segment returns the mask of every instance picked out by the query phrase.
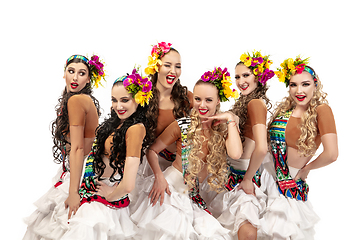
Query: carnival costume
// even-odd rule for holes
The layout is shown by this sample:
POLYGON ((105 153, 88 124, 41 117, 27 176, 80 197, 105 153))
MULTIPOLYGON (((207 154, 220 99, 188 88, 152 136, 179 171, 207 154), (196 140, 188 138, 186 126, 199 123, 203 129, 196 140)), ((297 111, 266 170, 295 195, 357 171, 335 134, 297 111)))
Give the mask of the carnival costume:
MULTIPOLYGON (((234 159, 228 158, 229 164, 228 177, 228 181, 225 187, 226 190, 218 194, 211 193, 209 186, 205 180, 201 186, 201 193, 208 205, 209 209, 222 225, 231 231, 233 237, 237 239, 237 234, 240 227, 247 221, 252 224, 255 228, 260 229, 260 216, 265 209, 266 201, 266 196, 260 186, 260 173, 258 170, 252 179, 255 189, 255 196, 251 194, 247 194, 241 189, 237 189, 243 178, 250 163, 250 159, 234 159)), ((268 68, 272 63, 268 56, 262 56, 259 51, 252 54, 246 53, 241 55, 240 62, 252 70, 260 84, 265 85, 267 81, 273 77, 275 73, 268 68)), ((266 125, 266 118, 267 110, 262 99, 252 99, 247 106, 247 120, 245 124, 245 128, 242 134, 246 137, 254 141, 252 127, 257 124, 262 124, 266 125)))
MULTIPOLYGON (((171 43, 160 42, 156 45, 154 45, 152 49, 151 54, 148 58, 148 65, 145 69, 145 74, 150 75, 154 75, 158 73, 159 69, 162 64, 161 58, 173 48, 171 43)), ((160 135, 166 128, 168 126, 175 120, 175 115, 174 117, 173 109, 160 109, 159 107, 158 111, 157 126, 155 132, 156 137, 160 135)), ((170 151, 165 148, 159 154, 159 163, 162 170, 164 170, 172 164, 176 157, 176 154, 170 151)), ((144 157, 143 161, 139 169, 138 174, 140 178, 139 179, 152 175, 152 171, 147 161, 146 157, 144 157)), ((192 107, 192 93, 189 91, 186 93, 190 103, 190 110, 192 107)))
MULTIPOLYGON (((165 130, 156 140, 162 142, 167 146, 176 141, 177 150, 176 151, 176 159, 173 166, 168 167, 163 173, 170 189, 171 195, 165 194, 162 206, 158 200, 155 205, 151 206, 151 201, 148 197, 154 183, 156 177, 152 176, 145 179, 141 188, 141 193, 135 205, 131 206, 135 209, 131 217, 137 224, 140 229, 140 236, 144 239, 230 239, 229 231, 222 227, 219 223, 208 211, 205 203, 200 196, 198 186, 190 190, 184 182, 184 177, 187 173, 188 160, 188 156, 191 150, 191 144, 188 140, 188 132, 191 122, 190 117, 185 117, 176 120, 168 126, 165 130), (182 170, 180 171, 175 164, 181 160, 182 170)), ((222 88, 227 90, 230 83, 228 75, 224 76, 224 80, 222 88)), ((221 96, 227 96, 236 94, 232 89, 231 91, 221 92, 221 96)), ((219 77, 223 78, 223 73, 221 68, 217 68, 219 77)), ((153 151, 158 152, 151 147, 153 151)))
MULTIPOLYGON (((37 208, 34 213, 25 219, 25 222, 28 226, 27 231, 23 239, 59 239, 65 232, 68 228, 68 209, 65 209, 65 201, 68 197, 69 193, 70 177, 70 168, 68 151, 66 148, 65 140, 61 142, 61 157, 62 165, 53 179, 52 186, 47 193, 34 203, 37 208)), ((95 130, 98 125, 98 116, 96 108, 91 98, 84 94, 77 94, 70 97, 67 104, 69 119, 69 126, 84 126, 84 138, 91 138, 95 137, 95 130)), ((91 83, 91 87, 97 88, 100 83, 101 79, 105 80, 105 74, 103 68, 104 65, 99 61, 99 56, 93 55, 89 61, 85 56, 77 55, 73 55, 66 60, 65 68, 69 61, 76 59, 80 59, 86 62, 90 69, 91 73, 90 81, 91 83)), ((70 134, 66 137, 70 139, 70 134)), ((85 161, 87 156, 83 156, 85 161)))
MULTIPOLYGON (((269 130, 271 150, 270 154, 264 159, 264 170, 261 178, 261 182, 264 187, 268 197, 266 210, 261 220, 262 229, 269 239, 314 239, 314 225, 320 220, 308 199, 309 187, 307 183, 301 179, 295 181, 294 179, 300 169, 295 168, 288 165, 287 146, 297 149, 296 143, 300 136, 301 132, 299 128, 301 124, 301 118, 292 117, 292 109, 287 111, 276 116, 270 125, 269 130)), ((315 139, 316 148, 320 146, 322 135, 329 133, 336 133, 336 129, 333 115, 330 107, 326 104, 322 104, 316 107, 318 134, 315 139)), ((313 77, 316 85, 317 78, 311 69, 306 67, 307 59, 302 60, 298 57, 295 61, 288 59, 281 65, 283 69, 277 72, 280 81, 289 85, 290 77, 296 73, 300 74, 303 70, 309 72, 313 77)))
MULTIPOLYGON (((115 201, 109 202, 103 197, 97 194, 96 184, 96 180, 111 187, 121 182, 124 171, 124 165, 121 169, 122 174, 117 173, 112 177, 99 177, 95 171, 94 165, 96 161, 94 154, 95 149, 98 149, 95 142, 92 151, 88 157, 82 183, 79 192, 81 199, 81 205, 76 214, 69 221, 69 229, 62 238, 64 240, 75 239, 73 240, 86 239, 102 240, 113 239, 132 239, 135 235, 137 231, 136 225, 131 221, 129 209, 130 200, 128 194, 115 201)), ((114 83, 121 82, 127 91, 131 93, 136 103, 142 106, 148 104, 149 100, 152 96, 151 87, 151 82, 146 78, 141 77, 135 68, 131 75, 124 76, 117 79, 114 83)), ((140 122, 138 122, 128 128, 125 134, 126 152, 126 157, 141 157, 142 146, 146 133, 145 126, 140 122)), ((104 152, 100 155, 104 158, 111 159, 113 142, 115 130, 104 142, 104 152)))

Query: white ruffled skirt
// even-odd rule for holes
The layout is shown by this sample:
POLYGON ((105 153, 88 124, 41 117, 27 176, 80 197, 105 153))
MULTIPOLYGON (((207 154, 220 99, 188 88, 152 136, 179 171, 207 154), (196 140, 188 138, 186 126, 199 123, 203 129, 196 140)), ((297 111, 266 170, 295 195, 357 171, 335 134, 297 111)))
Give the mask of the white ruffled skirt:
POLYGON ((56 175, 53 179, 53 185, 46 194, 45 194, 38 200, 34 204, 37 208, 31 215, 24 220, 28 227, 23 239, 25 240, 44 239, 59 239, 67 231, 68 227, 68 209, 65 209, 64 201, 67 199, 69 191, 70 177, 70 172, 65 172, 62 178, 62 184, 56 187, 53 186, 59 181, 61 176, 63 173, 63 169, 64 168, 60 167, 56 175))
MULTIPOLYGON (((208 200, 207 204, 210 211, 224 227, 230 230, 233 237, 237 240, 237 232, 244 223, 248 222, 258 229, 261 229, 260 218, 261 215, 264 211, 266 206, 266 196, 262 190, 254 184, 255 188, 255 195, 246 194, 242 189, 238 190, 237 186, 231 191, 224 191, 218 194, 210 201, 208 196, 210 188, 206 181, 204 181, 201 187, 201 191, 200 195, 204 195, 206 200, 208 200)), ((241 164, 233 167, 239 170, 246 170, 249 163, 249 159, 241 159, 241 164)))
MULTIPOLYGON (((133 239, 133 238, 137 232, 137 227, 130 218, 129 206, 127 207, 116 209, 108 207, 101 203, 95 201, 91 202, 87 202, 81 205, 77 212, 69 221, 69 229, 61 239, 64 240, 104 240, 127 239, 133 239)), ((110 186, 114 184, 107 179, 101 181, 110 186)))
MULTIPOLYGON (((261 177, 262 186, 264 186, 268 197, 267 202, 267 206, 263 216, 261 219, 262 229, 267 237, 266 239, 286 239, 307 240, 314 239, 314 225, 319 221, 319 217, 314 211, 312 206, 309 200, 305 201, 301 201, 286 197, 279 193, 273 163, 268 157, 268 160, 264 161, 264 170, 261 177)), ((299 169, 289 167, 292 177, 295 177, 299 169)))
POLYGON ((133 214, 130 216, 140 229, 136 239, 180 239, 230 239, 229 231, 222 227, 216 219, 208 213, 200 208, 189 198, 187 188, 183 181, 182 173, 172 166, 170 166, 164 171, 164 175, 169 185, 171 195, 165 194, 165 199, 162 207, 158 201, 153 208, 148 197, 149 193, 152 188, 154 180, 154 175, 146 178, 142 187, 141 193, 136 203, 130 203, 133 214))

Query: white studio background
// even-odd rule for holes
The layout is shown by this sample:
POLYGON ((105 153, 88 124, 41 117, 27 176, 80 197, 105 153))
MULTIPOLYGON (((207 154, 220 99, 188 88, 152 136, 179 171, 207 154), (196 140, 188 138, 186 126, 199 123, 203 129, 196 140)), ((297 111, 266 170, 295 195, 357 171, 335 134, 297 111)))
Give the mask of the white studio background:
MULTIPOLYGON (((1 235, 13 239, 21 239, 27 228, 22 219, 34 211, 33 203, 51 187, 51 180, 59 167, 52 160, 50 123, 55 117, 54 107, 64 87, 63 68, 66 59, 72 54, 99 55, 106 63, 107 85, 94 91, 100 103, 104 113, 100 121, 109 113, 111 84, 116 78, 132 70, 135 63, 145 68, 153 44, 162 41, 171 42, 182 56, 182 83, 192 90, 195 81, 205 72, 216 66, 227 67, 234 78, 234 67, 244 51, 261 50, 263 54, 270 54, 273 61, 272 69, 276 69, 285 58, 295 58, 299 53, 304 57, 311 57, 310 62, 320 76, 337 124, 340 154, 336 162, 324 168, 312 171, 308 178, 310 189, 309 198, 321 220, 316 226, 316 239, 343 239, 357 236, 359 209, 357 205, 359 195, 355 188, 357 179, 355 175, 360 168, 358 147, 359 127, 357 98, 355 94, 359 81, 359 39, 358 26, 360 20, 356 1, 193 1, 12 1, 2 2, 0 50, 1 57, 0 62, 2 71, 0 96, 1 108, 1 172, 0 176, 2 184, 1 203, 2 223, 0 227, 1 235)), ((286 87, 274 77, 269 83, 268 97, 275 103, 287 95, 286 87)), ((227 110, 234 102, 222 105, 222 110, 227 110)))

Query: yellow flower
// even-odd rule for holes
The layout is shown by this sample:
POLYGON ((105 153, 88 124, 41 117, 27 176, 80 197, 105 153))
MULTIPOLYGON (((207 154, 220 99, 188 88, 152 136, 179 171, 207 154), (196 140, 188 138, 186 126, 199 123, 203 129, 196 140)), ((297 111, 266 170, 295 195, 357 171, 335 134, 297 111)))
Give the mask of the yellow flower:
POLYGON ((279 81, 284 83, 285 81, 285 74, 284 76, 283 72, 278 71, 274 71, 274 72, 277 76, 279 80, 279 81))
POLYGON ((235 99, 239 98, 239 95, 238 91, 234 90, 233 91, 233 98, 235 99))
POLYGON ((149 103, 149 100, 152 96, 152 91, 150 91, 146 93, 145 93, 140 90, 140 91, 137 92, 134 98, 136 103, 140 104, 141 106, 145 106, 144 105, 149 103))
POLYGON ((158 67, 163 64, 162 63, 160 59, 156 59, 155 57, 155 59, 150 56, 148 58, 149 62, 148 63, 148 68, 147 66, 144 70, 147 75, 154 74, 157 72, 158 72, 158 67))
POLYGON ((245 61, 248 57, 248 55, 244 53, 244 54, 241 55, 240 60, 241 62, 245 62, 245 61))
POLYGON ((247 59, 244 63, 245 66, 249 67, 250 66, 252 62, 252 58, 249 57, 249 59, 247 59))
POLYGON ((223 88, 228 87, 230 87, 232 85, 231 81, 231 77, 229 76, 224 76, 225 74, 224 72, 223 79, 221 82, 223 87, 223 88))
POLYGON ((231 90, 229 87, 225 87, 223 91, 226 98, 228 98, 232 96, 233 94, 232 88, 231 90))

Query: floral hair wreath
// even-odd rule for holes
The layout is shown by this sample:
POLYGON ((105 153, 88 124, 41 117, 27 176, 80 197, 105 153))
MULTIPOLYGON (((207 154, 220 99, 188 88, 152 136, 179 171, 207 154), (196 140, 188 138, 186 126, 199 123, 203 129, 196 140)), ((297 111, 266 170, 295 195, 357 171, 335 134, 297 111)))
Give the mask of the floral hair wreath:
POLYGON ((152 75, 159 71, 159 66, 163 65, 162 64, 162 61, 159 59, 162 57, 167 53, 170 51, 172 43, 161 42, 156 45, 154 45, 151 52, 151 56, 148 57, 149 62, 148 63, 148 67, 145 68, 145 74, 150 75, 152 75))
POLYGON ((306 66, 307 65, 309 64, 309 58, 307 58, 303 60, 300 58, 300 55, 298 55, 295 60, 295 61, 291 58, 286 59, 283 63, 279 64, 281 68, 277 68, 278 71, 275 71, 275 73, 278 77, 280 82, 284 82, 286 85, 286 87, 288 87, 291 76, 295 75, 296 74, 300 74, 304 71, 305 71, 309 72, 312 76, 314 80, 315 84, 317 82, 317 78, 313 70, 306 66))
POLYGON ((229 97, 238 98, 239 96, 238 92, 234 89, 231 89, 230 86, 232 85, 230 75, 230 74, 225 67, 223 71, 220 67, 215 67, 213 71, 209 71, 204 73, 201 77, 201 80, 205 82, 210 82, 212 83, 218 88, 219 92, 219 97, 221 102, 229 101, 229 97))
POLYGON ((65 66, 69 63, 68 62, 74 59, 80 59, 86 62, 86 63, 89 67, 91 72, 90 80, 92 88, 93 87, 98 88, 99 84, 102 86, 101 79, 105 80, 104 64, 100 61, 98 56, 97 55, 93 55, 90 60, 88 58, 81 55, 71 55, 67 60, 65 66))
POLYGON ((258 81, 264 86, 268 80, 272 78, 275 75, 273 71, 269 69, 270 66, 273 62, 269 59, 269 55, 264 56, 263 57, 259 51, 253 51, 252 55, 250 57, 250 53, 246 53, 242 54, 240 58, 240 62, 244 63, 245 66, 249 68, 253 71, 254 75, 258 77, 258 81))
POLYGON ((145 104, 149 104, 149 100, 151 99, 152 95, 152 83, 148 78, 144 78, 138 73, 138 69, 134 68, 131 75, 127 75, 120 77, 115 80, 114 84, 117 82, 123 82, 123 84, 127 91, 132 94, 132 96, 135 100, 135 102, 139 104, 143 107, 145 104))

